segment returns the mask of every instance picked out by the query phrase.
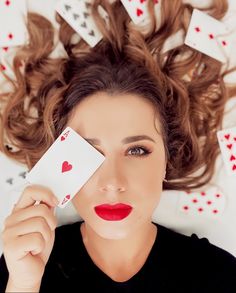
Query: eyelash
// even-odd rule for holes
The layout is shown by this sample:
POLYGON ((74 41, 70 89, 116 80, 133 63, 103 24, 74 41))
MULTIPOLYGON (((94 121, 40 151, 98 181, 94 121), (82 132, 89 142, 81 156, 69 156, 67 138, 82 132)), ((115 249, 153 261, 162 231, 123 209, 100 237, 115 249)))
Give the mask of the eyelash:
POLYGON ((128 153, 130 150, 137 149, 141 149, 145 152, 143 154, 137 155, 132 155, 130 156, 141 157, 139 158, 147 156, 152 152, 147 148, 139 145, 135 145, 137 146, 134 146, 128 149, 128 153))

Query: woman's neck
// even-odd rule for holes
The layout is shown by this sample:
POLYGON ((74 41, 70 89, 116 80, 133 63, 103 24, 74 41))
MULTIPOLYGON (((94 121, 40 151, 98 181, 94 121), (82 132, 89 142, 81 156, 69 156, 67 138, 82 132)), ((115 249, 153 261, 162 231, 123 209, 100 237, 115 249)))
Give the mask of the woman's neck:
POLYGON ((121 267, 128 264, 145 259, 146 260, 155 241, 157 233, 157 228, 154 224, 150 222, 145 224, 141 227, 139 227, 138 231, 133 231, 127 238, 123 239, 107 239, 103 238, 96 233, 89 225, 84 222, 81 225, 81 232, 84 244, 88 253, 95 263, 96 262, 101 263, 105 266, 117 267, 121 267))

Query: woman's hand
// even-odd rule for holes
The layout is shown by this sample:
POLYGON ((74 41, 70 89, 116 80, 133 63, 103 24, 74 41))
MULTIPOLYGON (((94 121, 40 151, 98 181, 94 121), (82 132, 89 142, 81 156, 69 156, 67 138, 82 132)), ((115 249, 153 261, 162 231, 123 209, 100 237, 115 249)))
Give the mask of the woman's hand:
POLYGON ((2 231, 3 251, 9 273, 8 285, 9 283, 15 288, 22 289, 33 288, 41 284, 41 280, 43 276, 46 265, 52 250, 55 238, 55 229, 57 226, 57 220, 53 212, 55 207, 58 203, 57 199, 51 191, 43 186, 36 185, 32 185, 25 188, 19 200, 13 209, 11 214, 5 219, 4 226, 4 230, 2 231), (40 205, 34 205, 36 201, 40 201, 40 205))

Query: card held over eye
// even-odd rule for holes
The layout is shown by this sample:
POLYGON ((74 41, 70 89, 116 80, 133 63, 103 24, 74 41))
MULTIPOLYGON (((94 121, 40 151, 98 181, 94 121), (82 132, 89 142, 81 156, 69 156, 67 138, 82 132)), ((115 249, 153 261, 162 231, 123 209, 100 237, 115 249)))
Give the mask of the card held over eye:
POLYGON ((55 141, 26 176, 27 181, 32 184, 37 184, 45 186, 52 190, 55 195, 60 201, 58 207, 64 208, 101 165, 104 161, 105 157, 76 132, 68 126, 55 141))

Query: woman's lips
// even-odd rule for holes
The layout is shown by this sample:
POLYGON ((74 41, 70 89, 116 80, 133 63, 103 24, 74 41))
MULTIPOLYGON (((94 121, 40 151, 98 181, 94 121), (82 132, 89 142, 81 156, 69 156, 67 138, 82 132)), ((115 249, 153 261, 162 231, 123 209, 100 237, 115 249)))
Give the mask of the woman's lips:
POLYGON ((132 210, 132 207, 128 205, 120 203, 114 205, 104 204, 97 206, 94 208, 97 215, 103 219, 109 221, 117 221, 121 220, 125 218, 129 215, 132 210))

